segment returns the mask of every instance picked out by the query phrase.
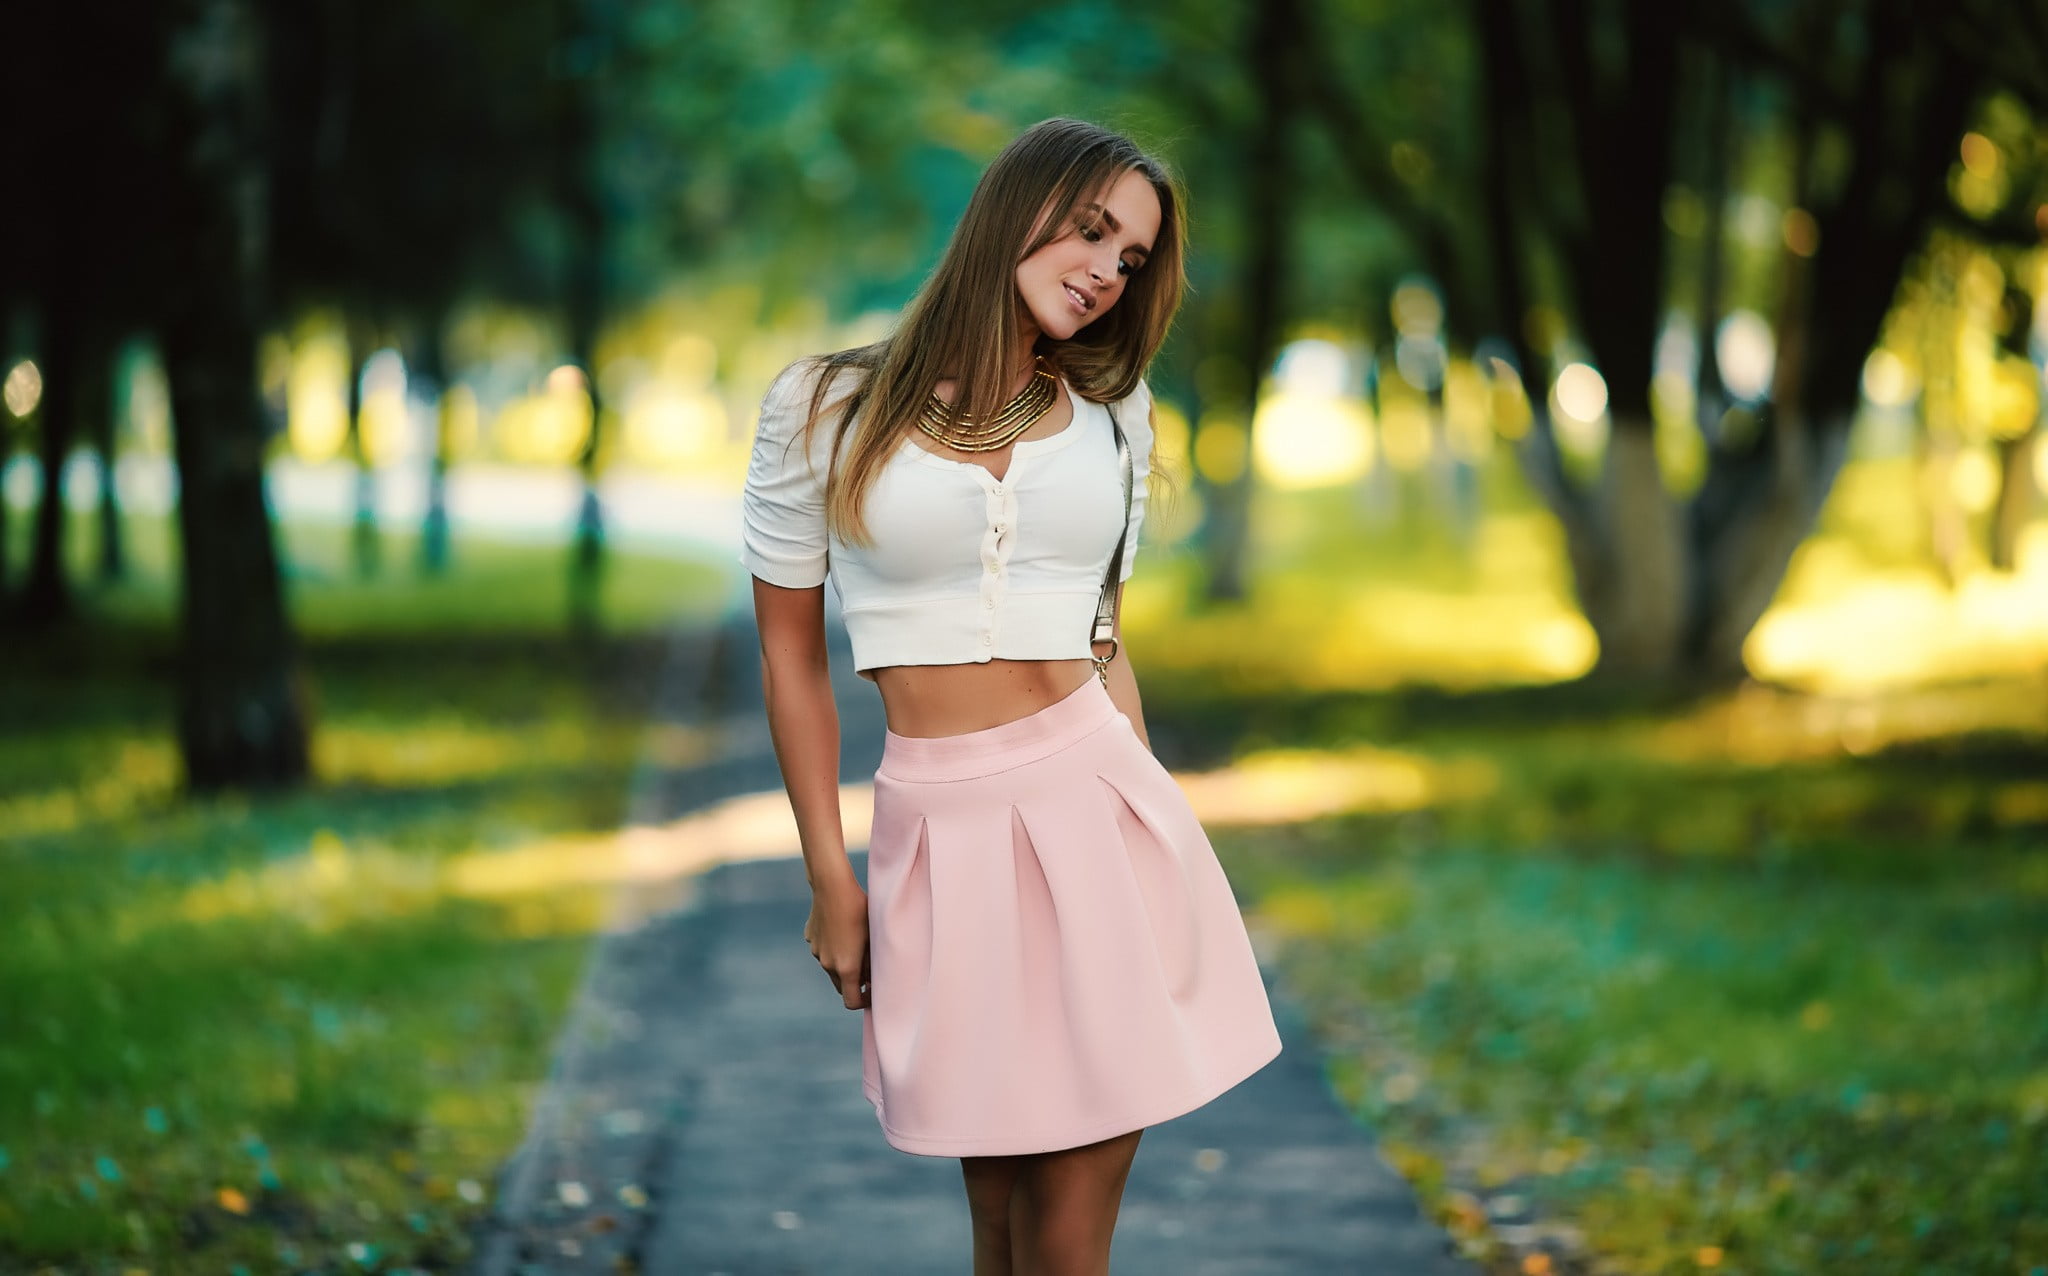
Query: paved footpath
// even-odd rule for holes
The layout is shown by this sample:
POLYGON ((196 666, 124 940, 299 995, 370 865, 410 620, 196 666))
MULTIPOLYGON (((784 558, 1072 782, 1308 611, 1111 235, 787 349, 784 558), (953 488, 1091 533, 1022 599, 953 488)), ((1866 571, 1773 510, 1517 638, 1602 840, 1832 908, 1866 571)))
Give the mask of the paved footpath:
MULTIPOLYGON (((860 1015, 841 1007, 801 938, 809 900, 799 858, 723 863, 631 909, 597 944, 525 1143, 499 1175, 494 1215, 480 1235, 476 1276, 640 1272, 679 1276, 916 1276, 969 1271, 969 1233, 958 1160, 907 1155, 888 1147, 860 1087, 860 1015)), ((1268 979, 1284 1041, 1281 1057, 1211 1104, 1145 1132, 1127 1186, 1111 1258, 1117 1276, 1291 1276, 1339 1272, 1393 1276, 1473 1276, 1477 1269, 1452 1258, 1448 1237, 1420 1215, 1409 1187, 1377 1154, 1370 1134, 1342 1111, 1322 1080, 1317 1054, 1294 1003, 1268 979)), ((679 770, 649 764, 635 788, 633 821, 655 825, 737 794, 780 789, 760 705, 752 631, 738 619, 716 634, 681 635, 648 690, 656 719, 717 734, 716 761, 679 770)), ((868 781, 879 759, 882 724, 873 686, 852 676, 840 633, 842 731, 844 780, 868 781)))

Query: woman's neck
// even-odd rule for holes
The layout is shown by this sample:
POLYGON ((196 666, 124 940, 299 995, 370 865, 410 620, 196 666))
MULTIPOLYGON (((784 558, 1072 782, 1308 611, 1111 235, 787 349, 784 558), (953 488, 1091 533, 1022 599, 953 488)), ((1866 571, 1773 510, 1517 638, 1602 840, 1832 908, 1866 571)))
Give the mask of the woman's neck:
POLYGON ((1007 386, 1012 393, 1028 382, 1034 370, 1036 361, 1035 346, 1039 333, 1035 325, 1026 324, 1021 326, 1012 348, 1006 366, 1008 375, 1007 386))

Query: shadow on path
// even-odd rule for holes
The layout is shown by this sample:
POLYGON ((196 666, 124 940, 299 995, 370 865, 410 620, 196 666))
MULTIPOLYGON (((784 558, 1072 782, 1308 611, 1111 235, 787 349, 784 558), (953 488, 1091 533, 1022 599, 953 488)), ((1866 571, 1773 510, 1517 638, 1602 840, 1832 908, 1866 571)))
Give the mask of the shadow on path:
MULTIPOLYGON (((639 900, 596 945, 525 1142, 500 1175, 495 1212, 479 1238, 477 1276, 642 1271, 666 1276, 962 1273, 969 1269, 969 1230, 958 1160, 906 1155, 888 1146, 860 1087, 860 1016, 841 1007, 801 938, 809 897, 800 859, 724 863, 699 875, 651 911, 639 900)), ((1420 1215, 1410 1189, 1326 1089, 1313 1040, 1284 989, 1271 989, 1285 1044, 1281 1056, 1238 1087, 1195 1112, 1146 1130, 1129 1179, 1111 1257, 1118 1276, 1278 1276, 1311 1273, 1453 1276, 1477 1270, 1450 1258, 1450 1239, 1420 1215)), ((711 763, 678 770, 649 765, 636 785, 633 821, 655 825, 732 795, 781 787, 761 712, 755 637, 744 613, 715 631, 677 635, 648 701, 654 721, 717 729, 720 744, 711 763)), ((834 628, 845 781, 871 779, 884 727, 875 689, 853 675, 843 632, 834 628)), ((853 857, 864 882, 865 852, 853 857)))

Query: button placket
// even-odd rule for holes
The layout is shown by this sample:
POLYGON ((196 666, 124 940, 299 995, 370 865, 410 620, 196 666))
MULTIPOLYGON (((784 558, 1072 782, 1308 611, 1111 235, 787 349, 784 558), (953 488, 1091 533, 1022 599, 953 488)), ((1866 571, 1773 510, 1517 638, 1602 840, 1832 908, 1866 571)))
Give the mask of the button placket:
POLYGON ((1006 582, 1006 564, 1014 543, 1015 503, 1014 492, 1000 480, 987 483, 985 506, 985 528, 982 547, 983 572, 979 591, 981 599, 980 644, 985 651, 992 648, 996 618, 1006 582))

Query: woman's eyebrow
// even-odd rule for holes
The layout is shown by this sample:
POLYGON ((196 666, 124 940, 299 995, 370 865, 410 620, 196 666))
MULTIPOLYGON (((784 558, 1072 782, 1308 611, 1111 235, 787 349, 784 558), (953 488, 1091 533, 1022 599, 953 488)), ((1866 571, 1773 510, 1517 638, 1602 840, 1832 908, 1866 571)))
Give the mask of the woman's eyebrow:
MULTIPOLYGON (((1092 202, 1084 205, 1086 209, 1098 212, 1113 233, 1120 233, 1122 229, 1121 224, 1106 206, 1092 202)), ((1149 248, 1141 245, 1130 245, 1129 249, 1149 258, 1149 248)))

